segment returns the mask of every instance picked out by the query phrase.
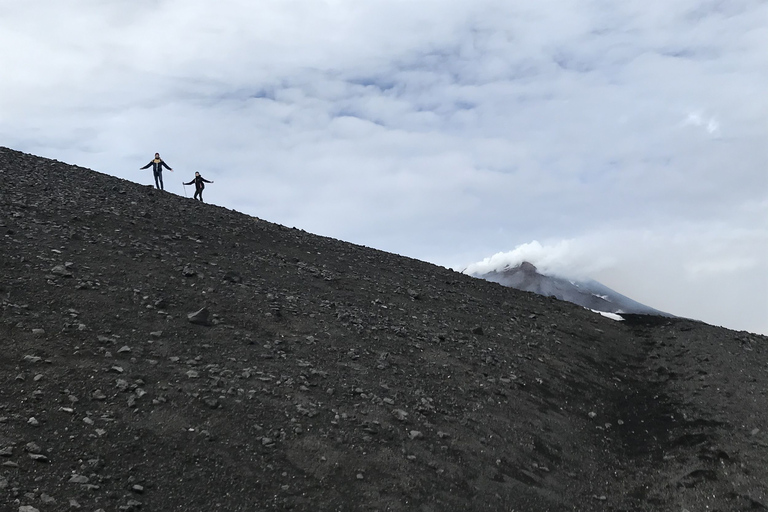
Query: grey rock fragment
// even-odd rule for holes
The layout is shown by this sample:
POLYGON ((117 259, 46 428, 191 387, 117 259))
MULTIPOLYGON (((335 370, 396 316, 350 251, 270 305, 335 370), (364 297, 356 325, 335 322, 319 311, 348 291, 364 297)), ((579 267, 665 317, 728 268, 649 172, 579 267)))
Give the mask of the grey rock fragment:
POLYGON ((81 484, 86 484, 89 482, 89 478, 83 475, 75 474, 73 475, 72 475, 68 481, 68 483, 81 484))
POLYGON ((206 326, 210 325, 210 311, 205 307, 193 313, 189 313, 187 316, 189 322, 198 325, 202 325, 206 326))
POLYGON ((56 265, 49 271, 53 274, 57 276, 64 277, 73 277, 73 273, 68 270, 64 265, 56 265))
POLYGON ((223 280, 226 281, 234 283, 240 283, 243 281, 242 276, 238 273, 234 271, 229 271, 223 276, 223 280))
POLYGON ((400 421, 404 421, 408 418, 408 413, 405 411, 401 409, 394 409, 392 412, 393 416, 400 421))

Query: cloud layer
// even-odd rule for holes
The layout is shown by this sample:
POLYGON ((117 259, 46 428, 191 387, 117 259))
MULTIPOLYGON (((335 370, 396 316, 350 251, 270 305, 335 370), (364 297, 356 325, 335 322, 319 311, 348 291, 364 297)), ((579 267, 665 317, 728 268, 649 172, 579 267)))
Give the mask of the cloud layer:
POLYGON ((690 308, 697 319, 768 333, 768 289, 764 278, 767 249, 768 159, 768 97, 764 94, 767 3, 761 0, 580 2, 549 0, 523 5, 497 0, 417 1, 287 0, 261 2, 168 0, 100 2, 73 0, 40 7, 35 1, 0 4, 0 44, 13 50, 0 53, 4 79, 0 84, 0 144, 85 166, 135 181, 150 183, 151 174, 137 170, 158 150, 176 171, 165 182, 188 180, 196 169, 217 182, 206 190, 209 201, 291 226, 457 268, 540 240, 544 252, 581 272, 604 272, 630 287, 616 290, 662 310, 664 298, 694 305, 708 295, 710 303, 690 308), (729 310, 734 297, 722 295, 725 280, 741 295, 742 312, 714 315, 729 310), (677 277, 674 295, 662 277, 677 277), (656 269, 666 264, 671 276, 656 269))

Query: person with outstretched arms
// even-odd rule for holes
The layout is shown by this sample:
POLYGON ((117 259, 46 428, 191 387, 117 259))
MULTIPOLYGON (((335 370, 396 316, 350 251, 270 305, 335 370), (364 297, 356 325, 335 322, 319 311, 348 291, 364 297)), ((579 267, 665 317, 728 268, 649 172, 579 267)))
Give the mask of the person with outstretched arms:
POLYGON ((201 176, 199 172, 195 172, 195 176, 193 180, 188 183, 183 183, 183 185, 192 185, 194 182, 196 190, 194 195, 194 199, 198 199, 203 202, 202 194, 205 187, 204 183, 213 183, 213 181, 206 180, 201 176))
POLYGON ((163 166, 169 170, 169 171, 173 172, 173 169, 168 166, 160 157, 159 153, 155 153, 155 158, 146 165, 139 169, 146 169, 152 166, 153 170, 154 177, 157 189, 164 190, 163 184, 162 171, 163 166))

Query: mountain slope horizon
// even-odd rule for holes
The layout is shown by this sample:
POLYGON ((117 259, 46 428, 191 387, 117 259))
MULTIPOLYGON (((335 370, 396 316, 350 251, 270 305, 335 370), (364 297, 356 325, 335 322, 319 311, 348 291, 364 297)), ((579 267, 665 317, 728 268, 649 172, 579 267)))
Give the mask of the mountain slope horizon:
POLYGON ((768 380, 765 336, 729 330, 686 319, 631 314, 618 323, 567 302, 506 287, 421 261, 309 233, 76 166, 0 147, 0 502, 10 510, 195 511, 327 510, 350 511, 597 511, 764 510, 768 508, 768 380))
POLYGON ((552 297, 570 302, 595 311, 617 314, 629 314, 654 315, 671 317, 672 315, 643 304, 617 292, 597 281, 590 279, 575 280, 553 275, 542 274, 531 262, 524 261, 518 265, 511 266, 477 275, 476 277, 517 289, 552 297))

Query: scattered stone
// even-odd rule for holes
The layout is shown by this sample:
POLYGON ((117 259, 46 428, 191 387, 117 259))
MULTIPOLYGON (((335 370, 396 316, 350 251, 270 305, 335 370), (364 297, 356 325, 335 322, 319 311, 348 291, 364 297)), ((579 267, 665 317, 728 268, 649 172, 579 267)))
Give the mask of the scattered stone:
POLYGON ((234 271, 229 271, 223 276, 223 280, 228 282, 237 283, 242 283, 243 280, 241 275, 234 271))
POLYGON ((29 505, 22 505, 24 506, 19 506, 18 511, 19 512, 40 512, 39 509, 29 505))
POLYGON ((206 326, 210 325, 210 311, 205 307, 193 313, 189 313, 187 316, 189 322, 198 325, 202 325, 206 326))
POLYGON ((32 363, 36 363, 41 361, 42 359, 41 357, 30 355, 26 355, 22 358, 24 362, 32 363))
POLYGON ((420 431, 415 430, 411 430, 409 433, 409 438, 412 440, 422 439, 424 438, 424 434, 420 431))
POLYGON ((392 413, 395 418, 400 421, 404 421, 408 418, 408 413, 405 411, 401 409, 396 409, 392 410, 392 413))
POLYGON ((41 328, 34 328, 36 329, 32 329, 32 334, 36 336, 41 336, 45 335, 45 330, 41 328))
POLYGON ((84 476, 85 475, 73 474, 68 481, 68 483, 81 484, 86 484, 90 481, 88 477, 84 476))
POLYGON ((119 353, 127 353, 131 352, 131 348, 129 346, 125 345, 116 351, 119 353))
POLYGON ((104 401, 107 397, 105 393, 99 389, 93 391, 91 395, 94 400, 104 401))
POLYGON ((364 475, 361 473, 357 473, 356 475, 356 479, 358 480, 362 480, 364 479, 364 475))
POLYGON ((70 278, 73 277, 73 273, 69 271, 65 265, 56 265, 49 271, 53 274, 57 276, 70 278))
POLYGON ((34 461, 43 463, 47 463, 49 460, 46 455, 34 453, 29 453, 29 458, 34 461))
POLYGON ((591 411, 588 413, 588 417, 591 419, 594 419, 597 415, 597 413, 593 411, 591 411))
POLYGON ((42 452, 42 451, 39 445, 38 445, 34 442, 30 442, 25 445, 25 450, 29 453, 34 454, 38 454, 42 452))
POLYGON ((41 502, 48 505, 56 503, 56 499, 49 495, 45 493, 42 493, 40 497, 41 502))
POLYGON ((30 425, 35 427, 39 426, 40 423, 39 422, 35 417, 30 417, 28 421, 26 422, 30 425))

